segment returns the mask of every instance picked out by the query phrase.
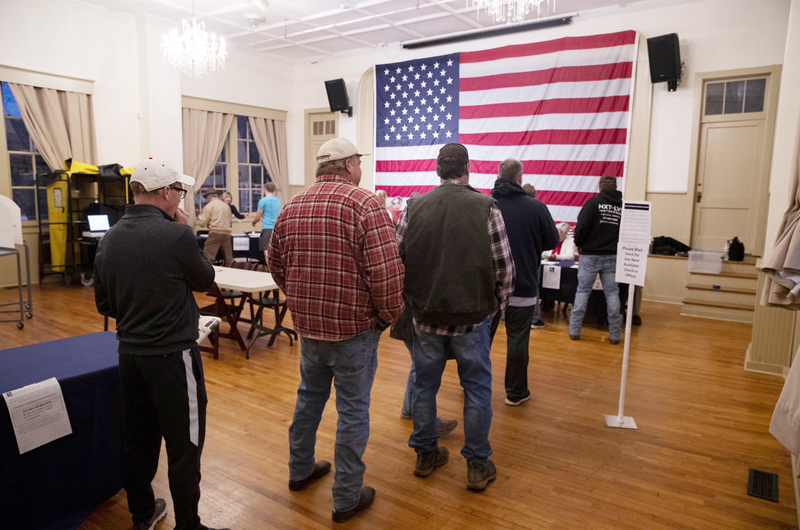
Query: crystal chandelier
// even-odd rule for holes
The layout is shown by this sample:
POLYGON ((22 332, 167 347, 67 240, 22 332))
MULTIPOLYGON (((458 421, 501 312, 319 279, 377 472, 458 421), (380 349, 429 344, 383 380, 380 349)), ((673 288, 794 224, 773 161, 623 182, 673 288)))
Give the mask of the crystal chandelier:
POLYGON ((487 14, 492 16, 494 22, 505 22, 510 23, 523 21, 528 14, 535 10, 537 18, 542 15, 543 5, 545 14, 554 12, 555 8, 556 0, 470 0, 470 5, 476 8, 476 16, 482 10, 487 14))
POLYGON ((197 22, 194 15, 194 0, 192 6, 192 22, 182 19, 182 34, 175 30, 164 36, 162 46, 162 50, 164 57, 171 65, 192 78, 197 79, 209 73, 223 68, 227 53, 224 39, 220 38, 218 43, 215 35, 206 33, 204 21, 197 22))

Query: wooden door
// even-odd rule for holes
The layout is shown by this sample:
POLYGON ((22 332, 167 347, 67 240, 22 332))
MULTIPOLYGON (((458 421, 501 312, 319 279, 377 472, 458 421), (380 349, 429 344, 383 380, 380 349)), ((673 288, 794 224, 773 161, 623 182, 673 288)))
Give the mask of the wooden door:
POLYGON ((317 109, 306 110, 305 139, 305 186, 308 187, 314 184, 316 180, 316 171, 317 165, 316 156, 321 146, 327 141, 337 137, 338 129, 338 113, 331 112, 317 109))

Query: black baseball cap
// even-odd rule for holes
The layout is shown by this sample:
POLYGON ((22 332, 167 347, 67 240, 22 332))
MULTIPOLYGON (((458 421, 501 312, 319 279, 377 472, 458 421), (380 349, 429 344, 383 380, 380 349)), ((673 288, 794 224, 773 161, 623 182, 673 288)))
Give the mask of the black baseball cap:
POLYGON ((451 158, 463 164, 469 164, 469 156, 466 147, 459 143, 450 143, 443 146, 440 150, 437 158, 437 162, 447 158, 451 158))

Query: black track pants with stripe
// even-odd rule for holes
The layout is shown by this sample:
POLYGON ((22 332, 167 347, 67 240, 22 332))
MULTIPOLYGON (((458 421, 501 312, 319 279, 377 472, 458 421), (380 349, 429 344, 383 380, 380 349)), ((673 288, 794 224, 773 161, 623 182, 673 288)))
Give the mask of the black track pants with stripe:
POLYGON ((154 494, 151 484, 157 470, 162 436, 166 443, 169 484, 175 512, 176 530, 193 530, 199 525, 198 506, 200 495, 200 462, 204 439, 207 398, 200 355, 196 348, 179 352, 156 356, 119 355, 122 404, 122 470, 123 482, 134 523, 144 522, 154 514, 154 494))

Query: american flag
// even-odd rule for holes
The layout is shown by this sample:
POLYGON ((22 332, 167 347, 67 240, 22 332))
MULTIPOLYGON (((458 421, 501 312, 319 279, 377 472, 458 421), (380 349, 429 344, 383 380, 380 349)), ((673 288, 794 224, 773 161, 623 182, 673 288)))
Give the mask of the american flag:
POLYGON ((434 164, 440 147, 448 142, 464 143, 470 154, 470 184, 487 194, 493 186, 499 164, 509 157, 523 162, 523 182, 535 185, 537 197, 548 205, 554 220, 574 223, 585 200, 597 194, 599 179, 603 174, 624 177, 637 40, 636 31, 627 31, 610 34, 575 37, 439 56, 376 66, 376 114, 375 184, 390 197, 409 197, 414 190, 423 194, 439 184, 434 164))

